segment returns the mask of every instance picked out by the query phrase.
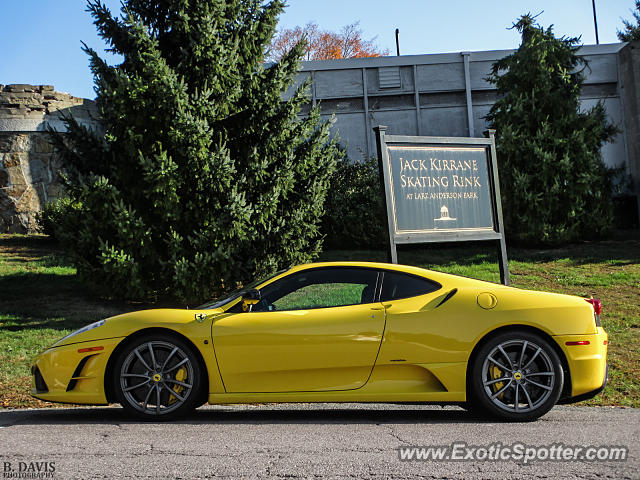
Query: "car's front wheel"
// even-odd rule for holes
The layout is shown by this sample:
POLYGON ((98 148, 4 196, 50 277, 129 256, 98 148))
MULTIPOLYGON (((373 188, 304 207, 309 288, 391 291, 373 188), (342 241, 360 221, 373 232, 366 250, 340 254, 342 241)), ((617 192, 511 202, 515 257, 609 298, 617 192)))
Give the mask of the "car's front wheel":
POLYGON ((470 369, 470 401, 474 407, 495 417, 511 421, 528 421, 535 420, 549 411, 558 400, 563 389, 564 377, 561 361, 553 346, 543 337, 534 333, 523 331, 509 331, 497 335, 491 338, 480 348, 470 369))
POLYGON ((114 368, 114 386, 119 403, 128 411, 138 416, 150 419, 168 419, 184 415, 197 407, 200 398, 201 378, 201 367, 196 355, 188 344, 176 337, 162 334, 153 334, 133 340, 121 351, 114 368))

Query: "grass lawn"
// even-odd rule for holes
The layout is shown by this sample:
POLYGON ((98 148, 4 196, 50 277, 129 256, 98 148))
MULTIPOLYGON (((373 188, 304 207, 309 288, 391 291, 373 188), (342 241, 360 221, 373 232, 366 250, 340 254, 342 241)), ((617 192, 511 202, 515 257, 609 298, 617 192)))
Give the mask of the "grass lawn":
POLYGON ((65 335, 84 325, 103 318, 136 309, 133 305, 100 300, 93 297, 75 277, 75 269, 65 262, 61 253, 45 236, 4 235, 0 236, 0 407, 47 407, 56 405, 36 400, 29 395, 31 380, 29 369, 32 357, 65 335))
MULTIPOLYGON (((59 338, 86 324, 112 315, 142 308, 147 306, 97 299, 75 277, 75 270, 65 261, 61 252, 45 236, 0 235, 0 408, 55 406, 29 397, 30 382, 29 365, 32 357, 59 338)), ((509 260, 512 283, 515 287, 597 297, 603 301, 603 324, 610 336, 609 358, 610 366, 610 382, 604 393, 586 403, 593 405, 619 405, 640 407, 640 231, 626 231, 607 241, 587 242, 558 249, 509 249, 509 260)), ((405 248, 399 251, 399 262, 495 282, 499 280, 495 250, 489 245, 462 244, 453 247, 405 248)), ((323 252, 320 260, 386 260, 386 253, 379 251, 334 251, 323 252)))

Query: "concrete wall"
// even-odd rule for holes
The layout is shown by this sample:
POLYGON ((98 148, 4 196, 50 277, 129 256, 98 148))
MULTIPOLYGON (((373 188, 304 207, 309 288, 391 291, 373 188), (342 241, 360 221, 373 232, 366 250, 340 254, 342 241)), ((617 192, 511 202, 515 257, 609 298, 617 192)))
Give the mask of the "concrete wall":
MULTIPOLYGON (((336 114, 333 131, 338 134, 351 159, 355 160, 376 155, 375 142, 372 128, 379 124, 387 125, 389 134, 449 136, 482 136, 487 126, 484 118, 496 99, 496 90, 486 80, 495 61, 514 51, 502 50, 393 57, 304 62, 296 84, 310 77, 314 80, 311 89, 312 105, 319 104, 324 118, 336 114)), ((600 100, 604 102, 611 121, 617 124, 623 131, 613 144, 607 144, 603 149, 603 157, 606 164, 631 170, 627 147, 630 141, 628 132, 633 130, 623 109, 620 78, 623 59, 630 56, 622 44, 584 46, 580 52, 589 62, 582 98, 583 107, 588 108, 600 100)), ((637 89, 639 63, 636 58, 633 73, 624 74, 633 77, 637 89)), ((638 126, 637 116, 631 123, 638 126)))
POLYGON ((622 109, 628 158, 629 173, 633 179, 633 190, 638 200, 640 200, 640 40, 628 44, 621 51, 619 57, 620 85, 622 109))
POLYGON ((65 127, 60 117, 61 113, 71 113, 80 123, 93 124, 94 102, 55 91, 53 86, 45 85, 36 86, 23 84, 13 85, 0 85, 0 232, 24 233, 37 230, 36 215, 46 203, 58 197, 61 191, 59 162, 46 133, 47 127, 51 126, 60 131, 64 131, 65 127))

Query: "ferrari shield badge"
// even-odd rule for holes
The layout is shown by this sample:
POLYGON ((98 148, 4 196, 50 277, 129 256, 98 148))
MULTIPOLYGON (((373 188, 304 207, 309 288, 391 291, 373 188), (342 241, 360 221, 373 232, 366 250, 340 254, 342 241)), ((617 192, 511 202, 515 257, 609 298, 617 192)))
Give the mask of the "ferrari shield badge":
POLYGON ((207 315, 203 313, 196 313, 195 316, 196 321, 201 322, 202 322, 206 319, 207 315))

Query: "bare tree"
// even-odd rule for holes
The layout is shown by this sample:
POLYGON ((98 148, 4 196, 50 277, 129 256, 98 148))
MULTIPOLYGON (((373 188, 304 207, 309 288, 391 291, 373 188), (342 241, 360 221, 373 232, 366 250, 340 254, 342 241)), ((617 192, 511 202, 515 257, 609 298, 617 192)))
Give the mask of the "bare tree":
POLYGON ((345 26, 338 33, 326 30, 321 30, 316 23, 311 22, 303 27, 297 26, 291 29, 281 30, 274 38, 271 43, 267 58, 272 61, 277 61, 300 41, 306 41, 307 45, 303 60, 317 60, 384 56, 389 54, 388 49, 381 49, 375 44, 376 36, 368 40, 363 38, 363 33, 358 21, 345 26))

